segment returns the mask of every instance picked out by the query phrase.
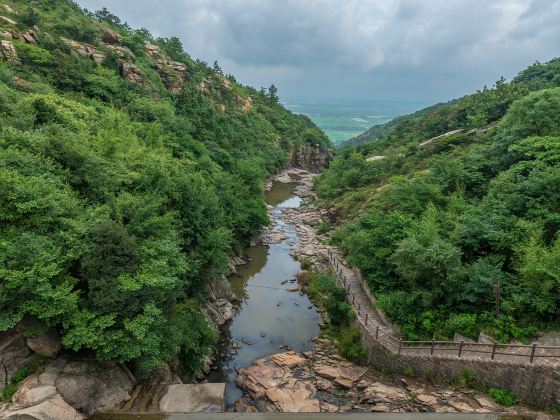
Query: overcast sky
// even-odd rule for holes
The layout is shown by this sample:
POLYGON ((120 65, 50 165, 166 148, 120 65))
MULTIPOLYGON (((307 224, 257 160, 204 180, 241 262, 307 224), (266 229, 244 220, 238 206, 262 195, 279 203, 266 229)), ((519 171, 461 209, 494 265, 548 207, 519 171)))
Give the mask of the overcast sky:
POLYGON ((232 73, 241 82, 257 87, 277 84, 282 101, 297 101, 416 100, 430 102, 454 98, 491 84, 503 75, 510 79, 520 70, 537 60, 545 61, 560 55, 560 0, 78 0, 79 4, 90 10, 97 10, 104 6, 134 27, 146 27, 156 36, 179 36, 191 56, 213 63, 217 59, 226 73, 232 73))

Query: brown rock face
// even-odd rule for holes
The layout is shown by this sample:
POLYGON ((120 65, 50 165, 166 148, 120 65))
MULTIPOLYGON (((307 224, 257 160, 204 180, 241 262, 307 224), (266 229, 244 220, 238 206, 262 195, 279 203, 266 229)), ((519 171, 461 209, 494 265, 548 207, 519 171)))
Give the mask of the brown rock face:
POLYGON ((176 94, 180 92, 182 87, 187 79, 187 67, 184 63, 176 62, 165 58, 156 59, 155 66, 156 70, 162 79, 165 85, 170 92, 176 94))
POLYGON ((130 82, 139 84, 143 84, 147 83, 140 73, 139 68, 133 64, 121 60, 119 67, 120 73, 122 77, 126 80, 130 82))
POLYGON ((115 45, 121 45, 123 40, 123 37, 119 34, 111 29, 105 28, 102 32, 102 41, 106 43, 106 44, 115 45))
POLYGON ((104 61, 106 57, 102 54, 99 53, 97 49, 93 46, 88 44, 81 43, 67 38, 61 37, 61 40, 70 47, 70 48, 75 55, 81 57, 88 57, 94 61, 100 63, 104 61))
POLYGON ((148 44, 144 47, 148 56, 155 59, 154 67, 162 79, 166 87, 171 93, 176 94, 180 92, 182 87, 187 79, 187 66, 180 62, 173 61, 163 52, 159 46, 151 44, 148 44))

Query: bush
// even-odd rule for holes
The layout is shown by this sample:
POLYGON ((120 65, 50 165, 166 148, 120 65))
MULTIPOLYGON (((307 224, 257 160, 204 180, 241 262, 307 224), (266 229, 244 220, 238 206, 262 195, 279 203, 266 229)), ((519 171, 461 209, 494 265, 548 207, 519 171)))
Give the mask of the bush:
POLYGON ((350 360, 362 364, 366 361, 367 355, 367 350, 362 344, 360 330, 354 327, 349 327, 345 328, 340 328, 338 336, 338 343, 337 347, 340 354, 350 360))
POLYGON ((311 268, 312 264, 310 260, 306 258, 301 262, 301 268, 304 270, 309 270, 311 268))
POLYGON ((506 406, 511 406, 515 405, 518 401, 516 396, 511 392, 507 390, 498 388, 490 388, 487 393, 499 404, 506 406))
POLYGON ((328 232, 332 229, 332 225, 327 221, 319 220, 316 226, 316 233, 320 235, 328 232))
POLYGON ((331 324, 335 326, 339 326, 343 324, 348 324, 348 322, 351 318, 353 313, 350 306, 346 301, 347 291, 344 289, 337 287, 330 291, 325 303, 325 308, 329 316, 331 324))
MULTIPOLYGON (((337 288, 336 279, 331 275, 325 272, 312 272, 307 275, 307 285, 306 292, 310 297, 312 301, 319 305, 323 305, 326 300, 328 295, 335 289, 337 288)), ((298 280, 299 278, 299 272, 298 274, 298 280)))

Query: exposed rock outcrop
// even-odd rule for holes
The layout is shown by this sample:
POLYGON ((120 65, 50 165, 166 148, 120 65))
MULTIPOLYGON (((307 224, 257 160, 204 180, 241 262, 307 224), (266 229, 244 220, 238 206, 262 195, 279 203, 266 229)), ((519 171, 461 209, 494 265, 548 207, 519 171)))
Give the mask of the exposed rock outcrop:
POLYGON ((116 45, 107 44, 103 47, 110 52, 115 54, 118 58, 127 61, 134 62, 136 58, 132 51, 126 47, 117 45, 116 45))
POLYGON ((98 51, 94 46, 73 40, 67 38, 61 37, 61 40, 70 47, 71 51, 77 56, 82 57, 88 57, 97 63, 101 63, 105 61, 106 56, 98 52, 98 51))
POLYGON ((0 37, 1 37, 7 40, 18 40, 23 41, 29 44, 36 44, 38 41, 37 31, 33 30, 29 30, 25 32, 21 32, 16 29, 11 29, 7 31, 0 32, 0 37))
POLYGON ((17 52, 11 41, 7 40, 2 40, 0 44, 0 56, 6 61, 10 64, 19 64, 20 62, 17 52))
POLYGON ((187 79, 187 67, 185 64, 171 60, 167 55, 163 53, 160 47, 148 43, 145 48, 149 57, 155 59, 155 68, 162 79, 166 87, 171 93, 176 94, 180 92, 182 87, 187 79))
MULTIPOLYGON (((391 378, 348 361, 337 355, 334 343, 329 339, 319 337, 315 351, 304 353, 303 357, 299 353, 289 352, 272 355, 256 361, 248 368, 239 370, 236 383, 244 392, 244 396, 236 402, 235 409, 241 412, 421 412, 446 413, 519 413, 535 415, 520 407, 506 408, 494 402, 487 396, 473 391, 460 388, 443 388, 420 379, 410 378, 391 378)), ((541 413, 542 418, 548 418, 541 413)))
POLYGON ((234 304, 237 300, 237 298, 231 289, 229 282, 224 276, 213 278, 208 284, 208 299, 205 305, 202 309, 210 323, 217 329, 234 316, 235 312, 234 304))
POLYGON ((141 84, 146 84, 147 82, 141 74, 140 69, 135 65, 125 61, 121 61, 119 64, 119 70, 122 77, 126 80, 132 83, 141 84))
POLYGON ((79 420, 87 418, 64 401, 60 394, 56 394, 51 397, 36 405, 15 410, 10 410, 4 413, 0 413, 5 420, 33 419, 40 420, 50 419, 79 420))
POLYGON ((105 28, 102 31, 102 41, 107 44, 112 45, 122 45, 123 38, 121 35, 111 29, 105 28))
POLYGON ((81 419, 97 411, 106 411, 116 409, 129 399, 134 380, 131 374, 123 367, 111 362, 101 362, 90 360, 68 362, 63 358, 52 361, 43 372, 32 375, 20 383, 17 391, 7 412, 2 413, 2 418, 71 419, 81 419))
POLYGON ((320 171, 330 160, 332 156, 332 151, 326 147, 322 147, 318 145, 305 144, 291 153, 289 160, 291 167, 299 167, 314 172, 320 171))

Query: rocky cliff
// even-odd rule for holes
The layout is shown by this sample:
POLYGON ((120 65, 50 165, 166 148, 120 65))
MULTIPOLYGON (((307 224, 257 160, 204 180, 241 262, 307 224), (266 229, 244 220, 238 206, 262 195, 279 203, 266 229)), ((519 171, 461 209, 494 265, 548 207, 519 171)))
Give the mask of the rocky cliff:
POLYGON ((328 164, 333 155, 332 149, 318 145, 305 144, 290 153, 289 162, 290 167, 302 168, 312 172, 318 172, 328 164))

